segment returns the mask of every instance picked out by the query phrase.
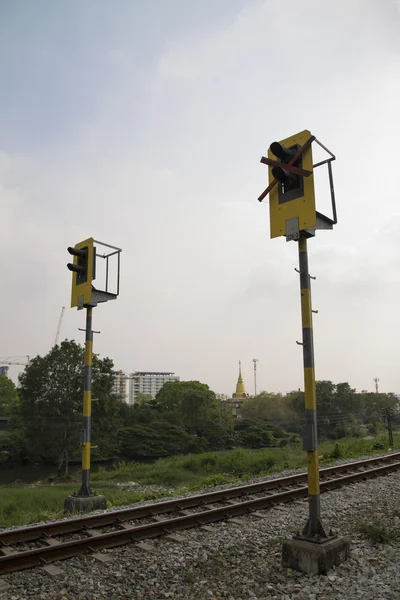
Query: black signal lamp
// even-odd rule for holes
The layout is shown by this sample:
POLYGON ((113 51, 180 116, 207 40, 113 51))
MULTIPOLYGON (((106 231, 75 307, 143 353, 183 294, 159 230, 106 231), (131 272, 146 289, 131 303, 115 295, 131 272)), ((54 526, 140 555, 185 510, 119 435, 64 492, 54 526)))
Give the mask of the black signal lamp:
POLYGON ((297 148, 288 148, 284 146, 278 142, 274 142, 270 145, 270 149, 273 154, 283 162, 288 162, 296 154, 297 148))
POLYGON ((73 256, 77 257, 77 263, 68 263, 67 268, 71 271, 76 273, 77 275, 76 281, 77 285, 87 282, 88 272, 88 247, 80 248, 68 247, 68 252, 73 256))
MULTIPOLYGON (((278 142, 273 142, 270 146, 271 153, 275 155, 282 166, 273 166, 272 171, 272 175, 278 182, 278 196, 280 204, 293 200, 302 196, 304 192, 304 184, 303 177, 285 169, 285 164, 288 164, 297 153, 300 147, 297 144, 290 147, 287 147, 278 142)), ((298 168, 302 168, 302 160, 301 157, 291 165, 298 168)))
POLYGON ((299 177, 294 174, 290 173, 282 168, 280 167, 273 167, 272 170, 273 177, 279 182, 287 189, 292 189, 298 185, 299 177))

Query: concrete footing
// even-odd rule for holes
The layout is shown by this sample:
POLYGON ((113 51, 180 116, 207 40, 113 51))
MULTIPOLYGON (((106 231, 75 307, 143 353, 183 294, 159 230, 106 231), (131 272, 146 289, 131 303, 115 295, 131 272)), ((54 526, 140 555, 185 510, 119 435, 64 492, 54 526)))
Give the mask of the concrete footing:
POLYGON ((101 509, 106 509, 107 505, 107 502, 105 497, 101 495, 79 496, 71 495, 66 498, 64 504, 64 513, 84 512, 89 511, 101 509))
POLYGON ((330 537, 325 540, 319 541, 310 541, 304 538, 294 538, 283 541, 282 556, 282 566, 296 570, 308 574, 326 574, 329 570, 345 561, 349 557, 350 542, 347 537, 330 537))

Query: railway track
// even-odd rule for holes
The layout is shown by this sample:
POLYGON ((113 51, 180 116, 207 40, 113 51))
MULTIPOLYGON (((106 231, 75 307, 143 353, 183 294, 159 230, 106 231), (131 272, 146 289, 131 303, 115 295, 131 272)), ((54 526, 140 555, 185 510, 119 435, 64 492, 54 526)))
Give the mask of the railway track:
MULTIPOLYGON (((121 510, 83 516, 16 529, 0 531, 0 574, 29 568, 99 550, 136 542, 246 514, 262 515, 259 511, 284 502, 307 497, 307 473, 300 473, 241 486, 150 504, 130 507, 121 510)), ((360 480, 385 474, 400 468, 400 452, 384 456, 327 468, 320 470, 322 492, 360 480)))

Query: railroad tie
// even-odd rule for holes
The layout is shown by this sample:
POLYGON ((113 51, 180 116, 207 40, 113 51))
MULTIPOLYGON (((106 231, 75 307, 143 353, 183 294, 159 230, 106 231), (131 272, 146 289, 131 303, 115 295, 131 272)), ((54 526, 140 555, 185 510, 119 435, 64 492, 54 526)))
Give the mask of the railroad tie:
POLYGON ((56 546, 60 544, 61 542, 53 538, 49 537, 44 537, 42 541, 49 546, 56 546))
POLYGON ((10 584, 5 581, 1 579, 0 580, 0 593, 4 592, 5 591, 11 587, 10 584))
POLYGON ((265 514, 264 514, 259 511, 254 511, 250 513, 250 515, 258 518, 263 518, 261 519, 265 518, 265 514))
POLYGON ((135 529, 134 528, 134 526, 126 523, 127 522, 120 521, 119 523, 118 521, 118 526, 123 530, 135 529))
POLYGON ((203 525, 200 525, 200 529, 203 531, 211 532, 215 532, 215 528, 214 528, 211 526, 205 524, 201 524, 203 525))
POLYGON ((234 518, 229 518, 227 522, 239 525, 243 525, 243 521, 237 518, 233 517, 234 518))
POLYGON ((4 546, 1 547, 0 552, 4 555, 10 555, 14 554, 19 551, 17 551, 15 550, 9 546, 4 545, 4 546))
POLYGON ((54 577, 62 575, 66 574, 65 573, 64 571, 55 565, 49 564, 47 564, 38 568, 41 568, 39 569, 54 577))
POLYGON ((107 563, 112 562, 112 558, 109 554, 105 554, 97 552, 96 552, 91 555, 92 559, 93 558, 97 561, 103 563, 107 563))
POLYGON ((155 548, 153 545, 145 542, 139 542, 134 546, 138 549, 147 552, 154 552, 155 548))
POLYGON ((87 533, 89 537, 96 537, 102 534, 98 531, 93 529, 87 528, 86 530, 85 528, 85 533, 87 533))

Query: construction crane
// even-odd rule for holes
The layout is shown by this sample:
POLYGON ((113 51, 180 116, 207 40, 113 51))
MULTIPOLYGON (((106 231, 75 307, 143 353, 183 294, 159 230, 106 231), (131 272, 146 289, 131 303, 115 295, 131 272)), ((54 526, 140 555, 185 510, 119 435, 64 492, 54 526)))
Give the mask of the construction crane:
POLYGON ((57 345, 59 338, 62 322, 65 309, 65 307, 62 307, 57 330, 53 345, 53 346, 57 345))
POLYGON ((29 366, 30 358, 29 360, 29 355, 24 355, 26 356, 16 356, 0 357, 0 365, 18 365, 29 366), (21 361, 24 360, 24 362, 21 361))
POLYGON ((25 356, 16 356, 0 357, 0 369, 2 372, 1 374, 6 376, 7 378, 8 376, 8 366, 6 368, 5 365, 21 365, 22 365, 26 367, 29 366, 29 361, 30 363, 29 356, 27 355, 25 356), (21 361, 24 360, 24 362, 21 361), (4 369, 1 368, 4 367, 4 369))

